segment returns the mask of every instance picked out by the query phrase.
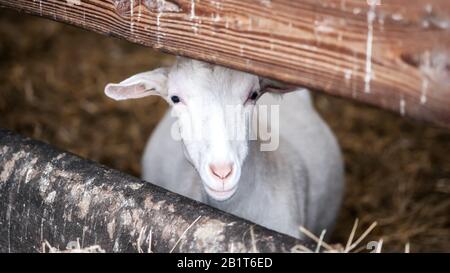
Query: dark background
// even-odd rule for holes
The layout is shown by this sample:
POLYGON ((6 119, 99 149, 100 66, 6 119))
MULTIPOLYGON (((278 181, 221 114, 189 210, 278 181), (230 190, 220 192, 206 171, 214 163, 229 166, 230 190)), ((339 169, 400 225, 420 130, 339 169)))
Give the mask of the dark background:
MULTIPOLYGON (((106 83, 119 81, 133 74, 170 63, 172 56, 164 55, 153 50, 112 38, 106 37, 47 20, 0 9, 0 126, 49 143, 82 156, 134 175, 140 176, 140 158, 145 142, 167 107, 162 99, 152 98, 122 102, 114 102, 104 96, 103 89, 106 83)), ((450 251, 450 130, 404 119, 391 113, 321 94, 315 94, 316 106, 337 135, 345 157, 347 187, 342 210, 331 242, 345 245, 355 219, 360 219, 359 236, 372 222, 377 221, 378 225, 367 240, 378 240, 383 237, 383 251, 403 251, 405 244, 409 242, 413 251, 450 251)))

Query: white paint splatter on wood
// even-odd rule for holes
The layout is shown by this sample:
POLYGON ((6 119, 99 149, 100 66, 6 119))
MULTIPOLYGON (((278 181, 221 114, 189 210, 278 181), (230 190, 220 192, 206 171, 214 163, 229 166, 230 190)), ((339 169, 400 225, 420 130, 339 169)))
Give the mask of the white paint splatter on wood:
POLYGON ((358 15, 361 11, 361 9, 359 8, 354 8, 353 10, 353 14, 358 15))
POLYGON ((81 1, 79 0, 66 0, 67 4, 72 5, 81 5, 81 1))
POLYGON ((345 80, 348 82, 352 77, 352 70, 349 69, 345 69, 344 74, 345 80))
POLYGON ((191 0, 191 8, 190 19, 192 20, 196 18, 195 11, 195 0, 191 0))
POLYGON ((420 102, 421 104, 425 104, 427 101, 427 95, 428 87, 429 83, 427 78, 425 76, 422 81, 422 85, 421 92, 420 102))
POLYGON ((330 19, 324 19, 326 20, 318 21, 320 20, 315 20, 315 31, 321 33, 319 32, 326 33, 330 33, 335 32, 335 30, 333 26, 335 24, 334 20, 330 19))
POLYGON ((156 21, 157 25, 157 43, 159 46, 160 42, 160 38, 161 34, 160 29, 160 18, 162 14, 162 12, 158 12, 156 20, 157 22, 156 21))
POLYGON ((365 93, 370 93, 370 84, 372 77, 372 61, 373 39, 373 23, 375 19, 376 16, 375 11, 375 4, 372 4, 367 14, 367 20, 368 30, 366 46, 366 61, 365 76, 364 80, 365 84, 365 88, 364 89, 365 93))
POLYGON ((392 14, 391 18, 395 21, 399 21, 403 20, 403 15, 399 13, 396 13, 392 14))
POLYGON ((267 7, 271 7, 271 0, 261 0, 260 3, 265 6, 267 7))
POLYGON ((141 0, 139 0, 138 7, 138 20, 136 21, 140 22, 142 14, 141 8, 142 4, 141 6, 141 0))
POLYGON ((197 35, 198 31, 198 25, 196 24, 195 23, 192 27, 192 29, 195 35, 197 35))
POLYGON ((405 115, 406 107, 406 103, 402 94, 400 101, 400 113, 403 117, 405 115))
POLYGON ((427 97, 429 82, 427 75, 427 72, 430 71, 431 63, 431 56, 430 51, 426 51, 423 56, 423 66, 421 66, 422 78, 422 84, 420 102, 421 104, 425 104, 427 101, 427 97))
POLYGON ((134 0, 130 0, 130 30, 133 34, 134 30, 134 24, 133 20, 134 10, 134 0))

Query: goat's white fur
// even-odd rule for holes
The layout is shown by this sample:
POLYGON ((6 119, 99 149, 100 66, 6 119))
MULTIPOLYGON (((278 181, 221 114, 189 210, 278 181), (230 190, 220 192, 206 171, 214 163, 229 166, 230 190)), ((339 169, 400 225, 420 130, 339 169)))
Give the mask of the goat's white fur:
POLYGON ((136 75, 118 84, 109 84, 105 90, 106 94, 115 99, 137 98, 156 94, 162 96, 172 105, 173 113, 168 112, 154 131, 146 146, 142 162, 143 179, 180 194, 205 203, 272 229, 298 238, 302 236, 299 231, 300 224, 313 232, 318 233, 324 229, 330 230, 333 226, 341 201, 343 190, 343 165, 338 144, 333 134, 314 109, 308 91, 303 89, 284 94, 281 99, 269 94, 264 94, 257 100, 257 105, 280 105, 280 125, 279 147, 276 151, 264 152, 260 151, 260 141, 231 141, 227 138, 231 125, 243 130, 250 126, 246 120, 254 105, 248 102, 240 113, 239 117, 229 124, 224 109, 226 105, 242 105, 250 91, 262 89, 265 82, 271 82, 272 92, 282 86, 253 75, 188 59, 178 58, 175 65, 136 75), (235 167, 233 176, 228 183, 220 183, 211 178, 211 174, 208 170, 208 164, 219 161, 232 161, 235 167), (177 120, 182 132, 188 122, 191 123, 190 130, 202 129, 201 133, 204 138, 200 141, 185 139, 178 141, 171 136, 173 125, 177 120), (229 196, 215 196, 209 189, 229 190, 229 196), (180 96, 182 103, 174 104, 169 100, 172 95, 180 96))

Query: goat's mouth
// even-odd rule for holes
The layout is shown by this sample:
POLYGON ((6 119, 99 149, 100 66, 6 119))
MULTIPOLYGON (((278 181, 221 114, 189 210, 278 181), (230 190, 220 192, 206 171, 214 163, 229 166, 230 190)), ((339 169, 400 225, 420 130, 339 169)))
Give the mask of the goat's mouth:
POLYGON ((224 201, 232 197, 235 193, 237 189, 237 185, 236 185, 232 188, 228 190, 220 190, 214 189, 205 184, 204 183, 204 187, 208 195, 212 197, 214 199, 218 201, 224 201))

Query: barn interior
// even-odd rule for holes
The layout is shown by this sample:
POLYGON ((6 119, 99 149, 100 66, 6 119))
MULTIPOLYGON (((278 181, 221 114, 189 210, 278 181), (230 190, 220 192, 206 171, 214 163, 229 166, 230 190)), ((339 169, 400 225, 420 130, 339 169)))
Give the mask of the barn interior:
MULTIPOLYGON (((104 96, 103 89, 106 83, 119 81, 132 74, 169 64, 173 57, 145 47, 114 38, 103 36, 44 19, 0 9, 0 126, 30 137, 41 140, 81 156, 133 175, 140 177, 140 157, 147 139, 168 107, 162 99, 154 97, 117 103, 104 96)), ((330 243, 345 244, 350 233, 355 219, 359 219, 359 233, 376 221, 377 226, 367 237, 367 241, 383 239, 383 251, 403 251, 408 243, 412 252, 442 252, 450 250, 450 130, 430 124, 404 118, 399 115, 348 100, 314 92, 315 106, 337 135, 345 160, 346 190, 343 204, 337 224, 330 243)))

